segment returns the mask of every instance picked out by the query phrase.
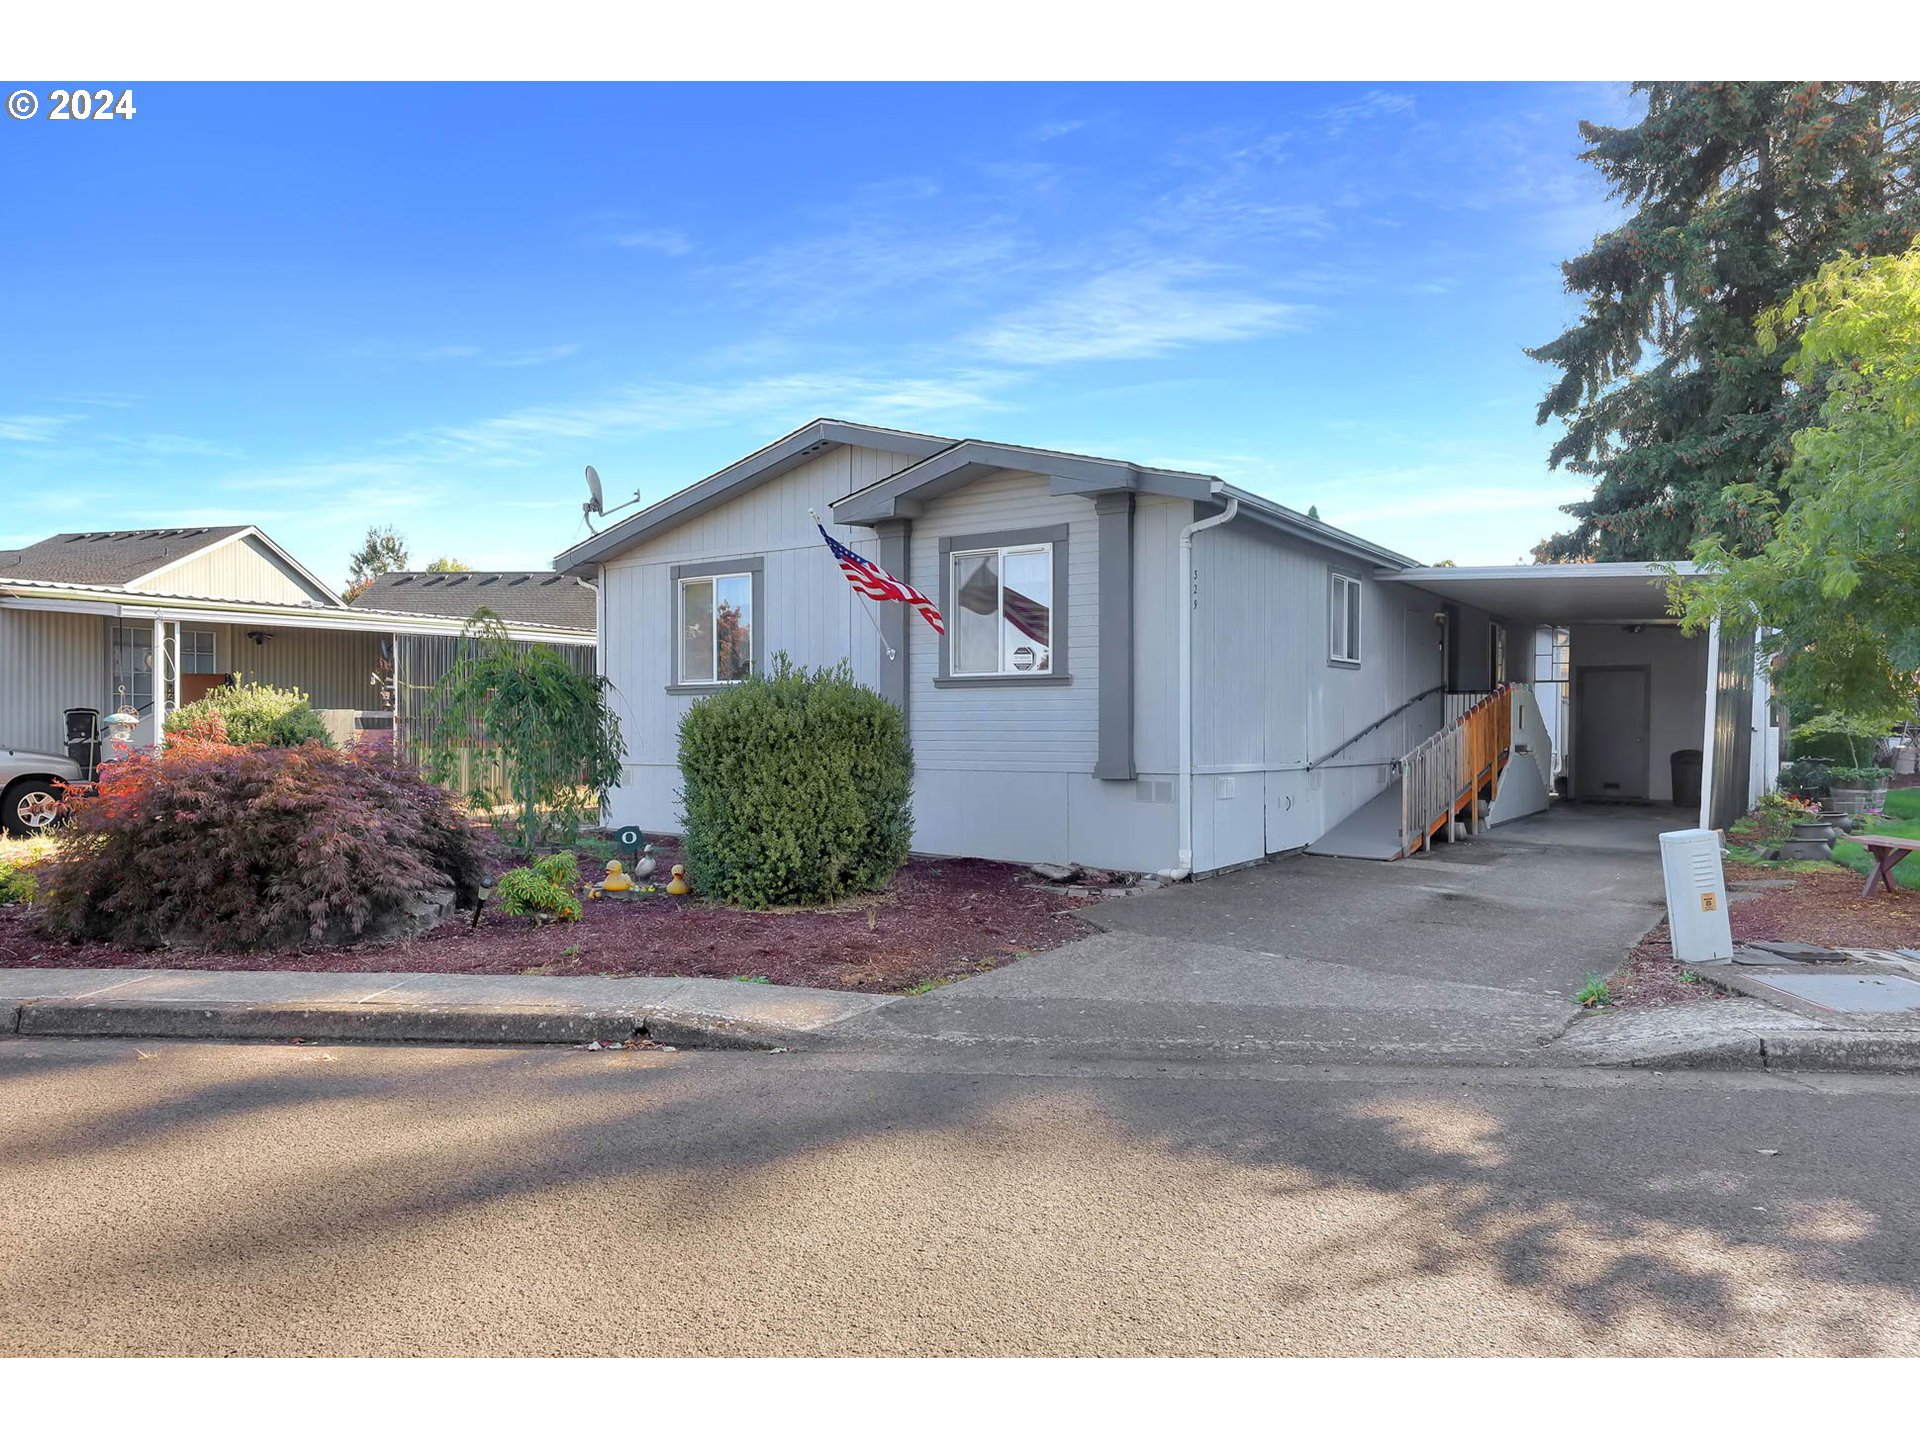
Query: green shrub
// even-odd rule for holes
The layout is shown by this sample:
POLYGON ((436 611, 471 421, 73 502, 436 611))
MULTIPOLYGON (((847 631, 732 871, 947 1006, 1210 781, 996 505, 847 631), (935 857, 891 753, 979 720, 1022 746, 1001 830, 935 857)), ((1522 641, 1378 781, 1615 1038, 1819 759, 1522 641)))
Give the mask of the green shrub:
POLYGON ((582 909, 577 892, 580 881, 578 862, 572 853, 563 852, 538 859, 534 864, 505 872, 494 882, 493 893, 501 913, 512 916, 533 916, 538 921, 556 919, 571 922, 581 919, 582 909))
POLYGON ((35 897, 35 887, 31 874, 26 868, 0 861, 0 905, 17 904, 31 904, 35 897))
POLYGON ((302 691, 262 684, 247 683, 213 689, 204 697, 169 714, 166 728, 170 738, 189 738, 222 743, 290 747, 313 741, 330 745, 330 734, 302 691))
POLYGON ((1803 757, 1784 763, 1780 770, 1778 784, 1786 792, 1810 797, 1823 795, 1829 790, 1832 761, 1816 757, 1803 757))
POLYGON ((786 904, 817 904, 884 887, 905 859, 912 831, 910 800, 912 757, 901 711, 876 693, 855 683, 846 664, 816 671, 793 666, 782 653, 769 670, 695 703, 682 718, 679 735, 685 861, 698 888, 722 901, 757 908, 786 904))

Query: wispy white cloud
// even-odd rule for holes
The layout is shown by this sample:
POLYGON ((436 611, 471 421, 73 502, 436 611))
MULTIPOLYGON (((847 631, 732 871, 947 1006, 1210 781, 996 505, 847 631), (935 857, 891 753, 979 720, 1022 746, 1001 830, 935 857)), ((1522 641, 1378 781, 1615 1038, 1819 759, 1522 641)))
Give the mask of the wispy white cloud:
POLYGON ((1318 117, 1328 138, 1337 138, 1356 125, 1389 116, 1409 114, 1414 108, 1414 98, 1409 94, 1374 90, 1354 99, 1321 111, 1318 117))
POLYGON ((1062 137, 1084 128, 1088 122, 1083 119, 1064 119, 1043 123, 1033 128, 1029 133, 1028 138, 1037 143, 1045 143, 1062 137))
POLYGON ((69 415, 32 414, 0 415, 0 441, 27 444, 43 444, 53 442, 68 425, 79 417, 69 415))
POLYGON ((682 230, 670 228, 652 228, 622 232, 611 237, 612 243, 621 248, 650 250, 667 256, 678 257, 690 253, 694 247, 691 238, 682 230))
POLYGON ((492 350, 473 344, 449 344, 431 347, 414 352, 413 359, 428 363, 465 360, 496 368, 521 368, 549 363, 576 354, 581 347, 575 342, 520 350, 492 350))
POLYGON ((437 459, 496 457, 533 454, 552 442, 671 432, 748 419, 786 426, 818 414, 849 413, 879 421, 916 419, 927 415, 992 408, 1011 377, 985 368, 917 377, 825 372, 800 372, 705 384, 651 382, 625 387, 577 402, 531 406, 475 422, 439 428, 411 437, 410 445, 424 455, 437 459))
POLYGON ((1217 268, 1190 262, 1145 263, 1106 272, 1007 315, 974 332, 966 343, 994 360, 1038 367, 1078 361, 1151 357, 1195 345, 1241 340, 1297 327, 1308 313, 1303 306, 1277 302, 1246 290, 1208 282, 1220 273, 1217 268))

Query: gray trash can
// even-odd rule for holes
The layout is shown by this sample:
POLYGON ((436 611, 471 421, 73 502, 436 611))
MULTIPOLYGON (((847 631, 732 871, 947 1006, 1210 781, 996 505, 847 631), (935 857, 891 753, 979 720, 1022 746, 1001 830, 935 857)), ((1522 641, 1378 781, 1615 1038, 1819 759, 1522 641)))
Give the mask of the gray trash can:
POLYGON ((1701 749, 1682 749, 1672 753, 1670 760, 1673 804, 1683 807, 1698 807, 1701 797, 1703 755, 1701 749))

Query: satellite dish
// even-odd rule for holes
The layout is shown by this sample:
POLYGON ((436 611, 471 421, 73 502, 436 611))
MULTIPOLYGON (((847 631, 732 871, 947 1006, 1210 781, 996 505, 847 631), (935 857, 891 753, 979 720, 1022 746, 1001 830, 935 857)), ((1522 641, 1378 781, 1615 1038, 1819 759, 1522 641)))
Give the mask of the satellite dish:
MULTIPOLYGON (((590 491, 590 498, 582 504, 583 517, 590 532, 594 531, 590 517, 596 515, 606 516, 607 512, 604 502, 604 494, 598 472, 594 466, 585 466, 585 475, 590 491)), ((616 511, 639 502, 640 494, 636 491, 633 499, 613 507, 616 511)))

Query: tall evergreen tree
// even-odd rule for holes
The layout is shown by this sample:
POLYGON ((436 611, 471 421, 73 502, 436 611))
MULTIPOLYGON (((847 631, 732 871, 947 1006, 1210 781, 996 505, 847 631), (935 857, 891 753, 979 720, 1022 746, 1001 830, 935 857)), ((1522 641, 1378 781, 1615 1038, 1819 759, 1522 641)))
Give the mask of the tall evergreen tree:
POLYGON ((1897 254, 1920 232, 1920 83, 1642 83, 1648 114, 1623 130, 1582 122, 1585 155, 1634 212, 1621 227, 1598 237, 1588 253, 1563 265, 1567 289, 1587 297, 1582 318, 1556 340, 1527 353, 1563 371, 1540 406, 1538 420, 1564 419, 1567 433, 1551 448, 1550 463, 1595 478, 1594 498, 1565 507, 1578 523, 1536 549, 1543 560, 1655 559, 1685 556, 1697 538, 1718 534, 1739 552, 1765 541, 1748 508, 1721 498, 1729 485, 1756 485, 1778 494, 1794 432, 1815 420, 1818 387, 1795 384, 1782 370, 1789 347, 1762 349, 1754 323, 1835 258, 1897 254))

